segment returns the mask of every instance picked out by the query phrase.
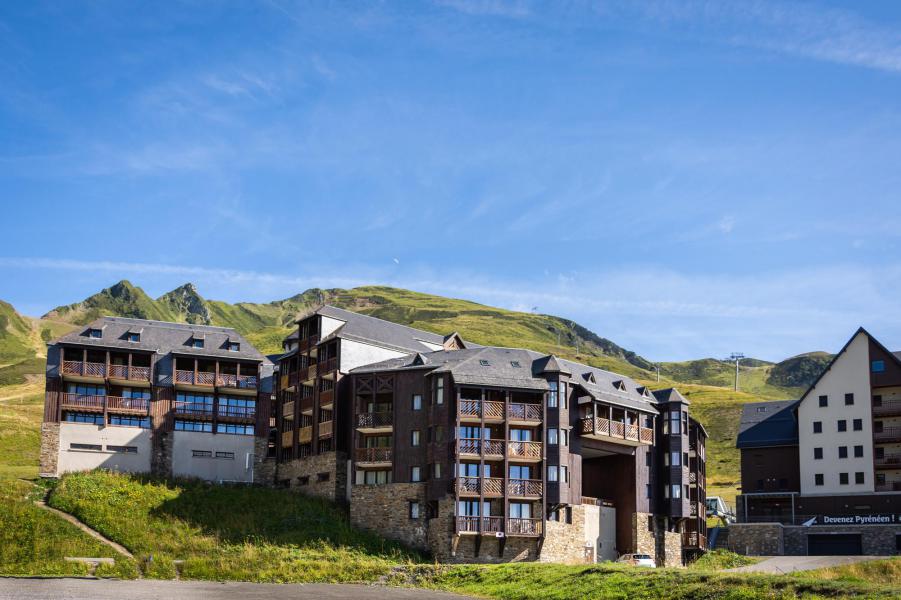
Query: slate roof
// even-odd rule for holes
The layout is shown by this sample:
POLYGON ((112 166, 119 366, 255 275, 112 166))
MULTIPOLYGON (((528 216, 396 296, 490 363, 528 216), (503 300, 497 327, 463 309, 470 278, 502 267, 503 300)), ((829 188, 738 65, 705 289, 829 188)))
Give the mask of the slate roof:
POLYGON ((652 392, 659 403, 678 402, 683 403, 687 405, 690 404, 689 400, 682 395, 676 388, 668 388, 667 389, 659 390, 652 392))
MULTIPOLYGON (((352 373, 364 373, 422 369, 437 373, 451 373, 456 384, 477 385, 546 391, 550 389, 546 377, 549 356, 531 350, 489 346, 447 351, 437 351, 392 359, 354 369, 352 373)), ((625 407, 652 413, 656 411, 654 395, 642 396, 642 388, 631 378, 567 360, 554 358, 558 370, 573 374, 571 385, 580 385, 591 398, 625 407), (622 382, 626 390, 621 390, 614 386, 615 382, 622 382), (594 383, 588 380, 588 374, 594 375, 594 383)))
POLYGON ((166 322, 120 317, 102 317, 74 331, 57 339, 53 343, 105 349, 156 352, 165 354, 173 353, 203 357, 256 361, 268 363, 267 359, 249 342, 232 328, 166 322), (204 339, 204 348, 193 348, 191 341, 195 335, 204 339), (140 331, 140 342, 129 342, 126 338, 127 333, 140 331), (229 351, 226 344, 230 341, 240 343, 240 351, 229 351), (93 338, 89 336, 90 329, 102 329, 102 338, 93 338))
POLYGON ((366 343, 372 343, 380 346, 408 352, 431 352, 435 350, 424 342, 441 346, 445 343, 446 336, 425 331, 366 315, 328 305, 324 305, 315 311, 315 313, 336 319, 344 322, 338 329, 323 338, 320 343, 336 338, 349 339, 366 343))
POLYGON ((749 403, 744 405, 739 425, 736 448, 746 448, 797 445, 798 441, 798 431, 795 410, 800 400, 785 400, 749 403))

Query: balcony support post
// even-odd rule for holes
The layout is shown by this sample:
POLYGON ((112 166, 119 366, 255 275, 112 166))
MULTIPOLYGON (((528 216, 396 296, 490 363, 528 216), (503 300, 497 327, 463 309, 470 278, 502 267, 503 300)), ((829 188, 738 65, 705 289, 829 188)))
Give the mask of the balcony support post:
MULTIPOLYGON (((478 530, 480 538, 485 524, 484 505, 484 489, 485 467, 484 453, 485 447, 484 437, 485 415, 484 409, 486 397, 486 392, 485 388, 481 388, 480 393, 480 439, 479 480, 479 511, 478 530)), ((476 556, 478 556, 480 547, 480 541, 477 537, 476 546, 476 556)))
POLYGON ((198 381, 198 361, 195 357, 194 362, 194 372, 193 379, 192 383, 196 385, 198 381))
MULTIPOLYGON (((132 359, 133 355, 130 351, 128 354, 128 362, 127 366, 126 379, 131 379, 132 373, 132 359)), ((109 366, 106 368, 109 369, 109 366)))
MULTIPOLYGON (((456 481, 460 476, 460 423, 461 395, 460 388, 456 386, 456 393, 455 422, 454 437, 456 444, 454 475, 456 481)), ((456 533, 459 533, 460 525, 459 515, 460 509, 460 494, 459 485, 454 485, 455 503, 454 501, 455 529, 456 533)), ((431 383, 430 388, 431 401, 430 405, 435 408, 435 392, 437 385, 437 379, 431 383)), ((443 375, 439 375, 436 377, 443 377, 443 375)))
POLYGON ((214 387, 217 388, 220 384, 220 365, 219 360, 216 360, 214 370, 214 387))
MULTIPOLYGON (((509 452, 505 451, 503 467, 504 471, 503 476, 503 509, 502 530, 506 532, 507 517, 509 509, 509 480, 510 482, 509 452)), ((504 442, 505 450, 509 448, 510 433, 509 410, 511 395, 510 390, 505 390, 504 403, 504 413, 505 417, 504 426, 504 442)), ((503 545, 499 556, 503 557, 503 545)))
POLYGON ((592 401, 591 405, 592 407, 592 434, 595 435, 597 434, 597 410, 598 406, 596 401, 592 401))
POLYGON ((105 353, 105 357, 104 376, 107 380, 110 376, 110 352, 107 350, 105 353))

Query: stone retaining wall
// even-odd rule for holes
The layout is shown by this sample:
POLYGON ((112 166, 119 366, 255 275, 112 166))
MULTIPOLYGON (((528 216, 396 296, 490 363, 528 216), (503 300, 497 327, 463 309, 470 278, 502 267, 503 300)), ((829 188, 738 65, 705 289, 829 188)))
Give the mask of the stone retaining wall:
POLYGON ((807 539, 808 534, 861 534, 862 551, 864 555, 877 556, 883 556, 897 554, 896 536, 901 535, 901 525, 864 525, 860 526, 824 526, 804 527, 792 526, 784 527, 783 535, 784 543, 784 551, 786 555, 802 556, 808 554, 807 539))
POLYGON ((256 437, 254 444, 254 472, 253 477, 254 483, 269 486, 274 485, 275 481, 276 465, 275 458, 267 458, 268 448, 268 439, 265 437, 256 437))
POLYGON ((60 424, 57 422, 44 422, 41 426, 40 469, 40 475, 47 477, 56 477, 58 473, 59 439, 60 431, 60 424))
POLYGON ((290 488, 308 495, 325 498, 332 501, 345 501, 344 491, 346 483, 346 459, 341 452, 328 452, 322 454, 278 464, 274 478, 277 481, 287 481, 290 488))
POLYGON ((783 527, 780 523, 758 523, 746 524, 730 524, 728 537, 730 550, 737 553, 752 556, 772 556, 784 554, 783 527))
POLYGON ((429 552, 428 541, 425 497, 426 493, 425 483, 396 483, 392 484, 372 486, 366 485, 353 486, 350 507, 350 519, 354 526, 377 533, 385 537, 399 541, 410 547, 429 552), (410 502, 419 502, 419 514, 417 518, 410 518, 410 502))

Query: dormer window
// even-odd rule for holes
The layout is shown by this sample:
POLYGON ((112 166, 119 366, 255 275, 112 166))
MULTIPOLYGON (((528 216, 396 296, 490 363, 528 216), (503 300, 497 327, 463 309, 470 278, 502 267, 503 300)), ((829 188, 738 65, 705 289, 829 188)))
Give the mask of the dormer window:
POLYGON ((512 367, 517 368, 521 368, 521 365, 519 361, 511 361, 510 363, 512 367))
POLYGON ((204 340, 203 338, 193 337, 192 340, 191 346, 194 348, 200 349, 204 348, 204 340))
POLYGON ((620 391, 625 391, 626 387, 623 381, 619 380, 614 382, 613 383, 614 387, 620 391))
POLYGON ((481 366, 490 366, 490 362, 488 360, 484 359, 480 359, 479 363, 480 363, 481 366))
POLYGON ((588 372, 586 375, 586 380, 590 383, 595 384, 596 380, 595 376, 593 372, 588 372))
POLYGON ((98 339, 102 338, 102 329, 96 328, 90 328, 88 334, 89 338, 94 338, 98 339))
POLYGON ((233 342, 229 341, 228 344, 228 351, 233 352, 239 352, 240 350, 240 343, 236 342, 233 342))
POLYGON ((136 343, 140 342, 140 333, 133 332, 129 332, 127 335, 127 341, 131 342, 136 343))

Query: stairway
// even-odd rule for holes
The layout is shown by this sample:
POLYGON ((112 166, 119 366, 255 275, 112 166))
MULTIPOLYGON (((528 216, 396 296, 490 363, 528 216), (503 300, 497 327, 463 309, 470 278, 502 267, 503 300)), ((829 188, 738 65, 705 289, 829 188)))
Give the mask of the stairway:
POLYGON ((728 550, 729 548, 729 531, 728 527, 715 527, 710 530, 709 543, 709 548, 713 550, 721 549, 728 550))

